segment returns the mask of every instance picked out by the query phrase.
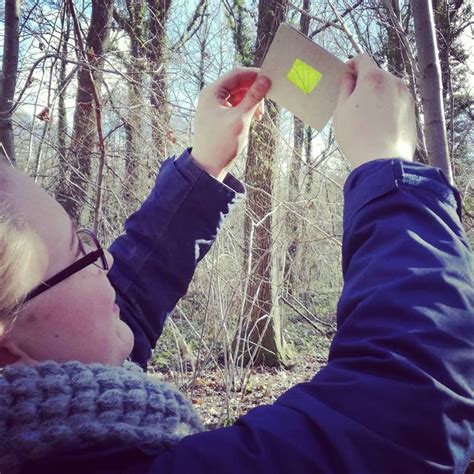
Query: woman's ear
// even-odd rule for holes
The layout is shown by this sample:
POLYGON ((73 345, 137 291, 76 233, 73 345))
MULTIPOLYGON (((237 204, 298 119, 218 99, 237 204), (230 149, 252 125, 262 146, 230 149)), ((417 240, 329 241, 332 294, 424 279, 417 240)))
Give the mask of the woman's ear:
POLYGON ((13 341, 9 340, 8 336, 1 333, 2 329, 0 325, 0 368, 2 368, 12 364, 19 363, 32 364, 38 362, 33 359, 25 352, 13 341))

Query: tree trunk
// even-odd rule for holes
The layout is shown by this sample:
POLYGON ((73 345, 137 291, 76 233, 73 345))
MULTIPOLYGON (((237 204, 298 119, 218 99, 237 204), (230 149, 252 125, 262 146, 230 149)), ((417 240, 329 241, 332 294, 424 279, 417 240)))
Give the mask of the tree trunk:
POLYGON ((170 115, 166 100, 166 68, 167 58, 165 29, 172 1, 170 0, 147 0, 148 4, 150 18, 149 23, 148 58, 152 72, 151 83, 151 94, 150 101, 152 109, 152 134, 157 156, 160 162, 167 157, 166 140, 166 133, 168 129, 170 115))
POLYGON ((234 0, 232 6, 232 11, 229 16, 232 26, 233 39, 239 59, 239 61, 242 65, 247 67, 253 65, 255 56, 254 45, 247 26, 244 3, 240 0, 234 0))
POLYGON ((19 0, 5 0, 5 12, 3 58, 2 69, 0 79, 0 159, 5 159, 15 166, 16 162, 16 157, 12 124, 12 110, 14 103, 14 95, 17 79, 19 47, 19 26, 20 4, 19 0))
POLYGON ((430 164, 441 168, 452 184, 453 180, 448 151, 443 102, 442 97, 442 88, 440 67, 431 0, 418 0, 411 4, 413 13, 420 74, 419 80, 424 116, 424 125, 428 157, 430 164))
MULTIPOLYGON (((248 210, 244 225, 245 242, 246 246, 244 254, 248 256, 249 280, 244 311, 247 328, 246 341, 248 345, 244 352, 245 359, 251 359, 254 364, 260 365, 277 366, 285 363, 286 359, 280 327, 280 319, 277 311, 278 305, 273 306, 272 269, 272 189, 274 158, 276 153, 276 144, 274 124, 278 119, 279 111, 274 103, 267 101, 268 107, 263 120, 255 125, 250 138, 245 173, 245 180, 249 185, 247 204, 248 210)), ((260 66, 275 34, 286 13, 287 1, 282 1, 277 3, 266 0, 259 0, 255 65, 260 66)))
MULTIPOLYGON (((142 145, 141 141, 142 133, 143 99, 143 82, 144 74, 143 70, 146 59, 146 49, 148 26, 146 15, 147 4, 145 0, 126 0, 126 6, 127 16, 115 9, 113 15, 120 27, 127 33, 130 43, 130 57, 127 63, 127 74, 130 80, 127 84, 128 92, 128 109, 124 124, 126 139, 125 174, 123 193, 123 198, 129 201, 131 196, 136 196, 139 177, 139 164, 142 155, 141 151, 142 145)), ((132 206, 135 207, 137 203, 132 206)))
MULTIPOLYGON (((95 111, 94 94, 98 91, 101 77, 97 70, 102 66, 110 29, 110 23, 112 12, 113 0, 92 0, 92 6, 91 21, 84 49, 88 62, 94 69, 89 68, 87 64, 81 67, 78 74, 78 87, 74 117, 72 137, 70 148, 67 158, 69 177, 59 184, 56 193, 57 200, 61 203, 70 216, 75 221, 79 221, 87 197, 92 167, 92 158, 97 148, 97 127, 95 111)), ((76 34, 76 42, 80 40, 76 34)))

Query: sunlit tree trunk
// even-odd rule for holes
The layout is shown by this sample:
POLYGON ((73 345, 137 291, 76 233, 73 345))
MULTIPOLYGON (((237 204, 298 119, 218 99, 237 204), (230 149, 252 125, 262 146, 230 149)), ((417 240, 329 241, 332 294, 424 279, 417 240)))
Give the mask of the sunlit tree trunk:
POLYGON ((431 0, 418 0, 411 4, 413 13, 420 74, 419 83, 423 107, 424 119, 424 125, 428 158, 431 165, 441 168, 449 180, 453 181, 448 149, 442 90, 441 73, 431 0))

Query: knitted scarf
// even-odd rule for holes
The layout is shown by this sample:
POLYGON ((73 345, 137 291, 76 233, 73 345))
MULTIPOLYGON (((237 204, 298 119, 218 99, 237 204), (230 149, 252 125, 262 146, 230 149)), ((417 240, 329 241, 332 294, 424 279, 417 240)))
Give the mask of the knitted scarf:
POLYGON ((175 444, 183 437, 201 431, 202 426, 191 405, 182 394, 163 382, 153 382, 133 363, 125 363, 123 367, 113 367, 96 364, 42 362, 35 365, 13 365, 5 368, 0 376, 0 472, 15 473, 24 462, 63 453, 71 453, 78 450, 117 447, 135 447, 157 452, 164 447, 175 444))

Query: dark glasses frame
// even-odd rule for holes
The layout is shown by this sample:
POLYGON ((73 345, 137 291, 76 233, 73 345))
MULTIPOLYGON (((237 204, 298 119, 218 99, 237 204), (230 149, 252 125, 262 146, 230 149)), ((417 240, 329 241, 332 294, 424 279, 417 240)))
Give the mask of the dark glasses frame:
POLYGON ((103 249, 94 233, 86 229, 82 229, 77 232, 79 240, 79 246, 85 255, 55 275, 39 285, 27 294, 23 301, 26 302, 58 284, 91 264, 95 264, 100 259, 99 269, 108 270, 109 266, 103 249), (91 238, 97 248, 91 252, 86 254, 86 252, 80 238, 80 234, 84 234, 91 238))

